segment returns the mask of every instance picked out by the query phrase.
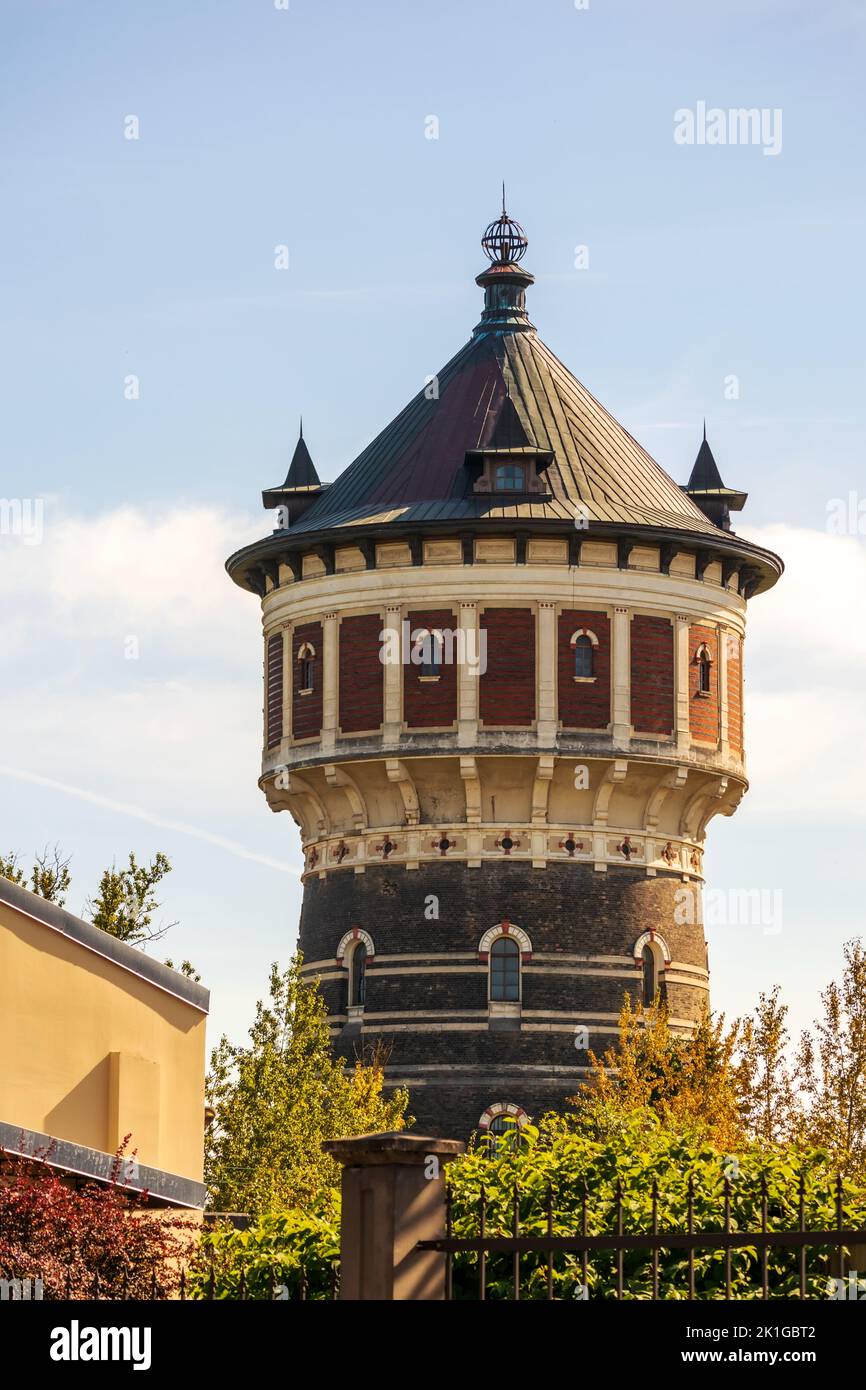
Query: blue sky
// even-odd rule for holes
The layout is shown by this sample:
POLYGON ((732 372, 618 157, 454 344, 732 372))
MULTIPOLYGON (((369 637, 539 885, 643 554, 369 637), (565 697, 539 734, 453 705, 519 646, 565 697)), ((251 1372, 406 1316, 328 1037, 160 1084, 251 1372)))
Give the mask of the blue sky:
POLYGON ((260 708, 258 612, 221 573, 225 554, 269 527, 257 494, 283 477, 300 415, 321 476, 332 479, 467 337, 479 314, 480 232, 497 212, 500 180, 529 236, 530 311, 546 342, 679 481, 687 477, 704 417, 725 480, 751 493, 741 529, 779 547, 790 564, 785 583, 753 606, 747 673, 752 790, 734 820, 712 825, 706 869, 713 884, 784 889, 785 930, 777 937, 735 928, 711 931, 714 1005, 735 1013, 780 979, 798 1023, 811 1016, 817 988, 837 971, 842 939, 863 928, 864 536, 827 537, 827 501, 864 488, 862 84, 866 7, 861 1, 738 0, 722 5, 569 2, 421 5, 258 0, 77 6, 4 0, 0 260, 6 323, 0 373, 4 443, 0 496, 46 498, 46 543, 30 547, 0 536, 1 715, 6 736, 0 785, 0 841, 24 852, 58 838, 73 855, 75 911, 110 858, 165 849, 177 865, 165 893, 165 918, 179 920, 164 951, 193 957, 214 992, 214 1029, 243 1030, 272 958, 288 959, 298 914, 297 839, 288 817, 270 815, 256 788, 260 708), (697 105, 781 110, 782 151, 675 144, 674 112, 697 105), (289 247, 289 270, 274 269, 275 246, 289 247), (124 378, 138 376, 140 399, 124 399, 124 378), (123 658, 127 636, 139 638, 139 660, 123 658), (576 245, 588 247, 589 269, 574 268, 576 245), (128 116, 139 119, 139 139, 123 138, 128 116))

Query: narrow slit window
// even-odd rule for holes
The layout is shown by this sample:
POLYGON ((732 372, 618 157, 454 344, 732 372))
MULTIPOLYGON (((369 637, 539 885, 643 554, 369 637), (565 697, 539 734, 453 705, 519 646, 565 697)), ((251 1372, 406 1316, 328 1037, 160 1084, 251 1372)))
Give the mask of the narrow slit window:
POLYGON ((352 953, 350 972, 350 991, 349 1002, 351 1006, 361 1006, 365 1005, 367 948, 365 943, 362 941, 357 944, 352 953))

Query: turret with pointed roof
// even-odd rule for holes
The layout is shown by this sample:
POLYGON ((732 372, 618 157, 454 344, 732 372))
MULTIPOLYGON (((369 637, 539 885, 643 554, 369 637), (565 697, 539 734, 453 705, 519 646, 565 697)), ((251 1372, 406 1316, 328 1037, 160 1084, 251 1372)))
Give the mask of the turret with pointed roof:
POLYGON ((713 524, 726 531, 731 531, 730 512, 743 510, 748 494, 725 486, 707 439, 706 424, 704 420, 702 442, 695 460, 689 480, 682 490, 694 501, 713 524))

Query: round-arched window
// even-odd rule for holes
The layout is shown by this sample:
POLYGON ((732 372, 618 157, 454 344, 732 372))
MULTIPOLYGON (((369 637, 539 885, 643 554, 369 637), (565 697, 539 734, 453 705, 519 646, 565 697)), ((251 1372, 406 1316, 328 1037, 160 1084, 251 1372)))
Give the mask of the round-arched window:
POLYGON ((520 951, 517 941, 509 936, 500 936, 494 941, 490 953, 490 1000, 495 1001, 520 1001, 520 951))

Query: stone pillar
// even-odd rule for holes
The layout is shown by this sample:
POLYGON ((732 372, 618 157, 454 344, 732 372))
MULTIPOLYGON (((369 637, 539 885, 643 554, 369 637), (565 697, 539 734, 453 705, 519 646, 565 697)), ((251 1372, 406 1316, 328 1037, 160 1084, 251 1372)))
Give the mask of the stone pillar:
POLYGON ((323 694, 321 752, 333 752, 336 746, 336 738, 339 716, 338 696, 339 686, 339 621, 337 612, 326 612, 323 616, 323 694))
POLYGON ((543 601, 538 604, 538 660, 537 683, 538 698, 537 703, 537 737, 540 746, 551 746, 556 742, 557 728, 556 716, 558 675, 557 664, 556 615, 556 603, 543 601))
MULTIPOLYGON (((383 740, 386 745, 398 745, 400 739, 402 720, 402 685, 403 679, 402 650, 402 611, 400 605, 387 605, 385 609, 385 631, 397 633, 396 652, 391 651, 391 659, 384 664, 384 683, 383 740)), ((393 639, 389 645, 393 648, 393 639)))
POLYGON ((675 650, 674 654, 675 676, 675 736, 677 751, 689 752, 691 745, 689 683, 690 645, 690 620, 687 615, 677 614, 675 622, 675 650))
POLYGON ((630 683, 631 676, 630 667, 630 615, 627 607, 615 606, 613 618, 612 648, 613 700, 613 741, 620 745, 629 745, 631 732, 630 683))
POLYGON ((727 670, 728 666, 728 645, 731 631, 723 625, 717 629, 717 640, 718 668, 715 674, 718 684, 720 743, 721 754, 726 759, 730 757, 728 684, 727 670))
POLYGON ((477 605, 475 601, 461 601, 459 605, 459 630, 461 635, 457 653, 464 658, 458 667, 457 678, 457 689, 458 747, 474 747, 477 742, 479 701, 479 686, 482 661, 478 624, 477 605), (479 663, 471 667, 465 659, 470 655, 479 663))
POLYGON ((466 1149, 461 1141, 429 1138, 406 1132, 387 1132, 329 1141, 323 1147, 342 1164, 342 1198, 340 1298, 346 1300, 443 1300, 445 1295, 445 1254, 415 1250, 418 1241, 445 1237, 445 1165, 466 1149))
POLYGON ((293 636, 292 623, 283 624, 283 679, 282 722, 283 743, 287 751, 291 741, 293 712, 293 663, 292 658, 293 636))

